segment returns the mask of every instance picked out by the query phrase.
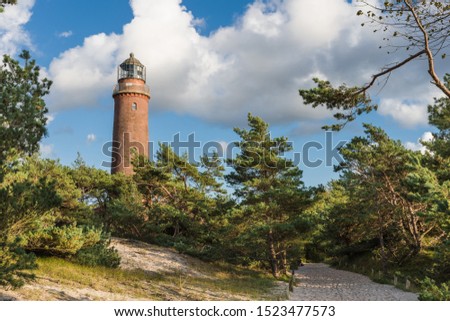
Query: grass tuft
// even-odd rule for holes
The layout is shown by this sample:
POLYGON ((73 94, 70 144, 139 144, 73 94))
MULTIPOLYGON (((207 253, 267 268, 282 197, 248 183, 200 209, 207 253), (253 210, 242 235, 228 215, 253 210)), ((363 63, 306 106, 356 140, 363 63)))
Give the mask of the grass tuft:
POLYGON ((58 258, 50 257, 46 258, 38 258, 38 268, 35 272, 37 281, 18 291, 20 299, 28 300, 150 300, 276 300, 279 296, 276 281, 268 274, 232 266, 224 263, 212 264, 193 259, 190 263, 197 273, 193 275, 187 275, 183 273, 151 273, 140 270, 126 270, 103 267, 92 267, 84 266, 58 258))

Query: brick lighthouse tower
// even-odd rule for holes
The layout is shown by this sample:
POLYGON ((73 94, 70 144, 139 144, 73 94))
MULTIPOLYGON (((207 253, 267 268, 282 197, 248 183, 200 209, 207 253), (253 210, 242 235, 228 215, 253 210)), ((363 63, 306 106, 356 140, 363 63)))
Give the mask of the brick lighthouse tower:
POLYGON ((148 120, 148 108, 150 96, 150 90, 146 83, 146 67, 131 53, 129 58, 124 61, 118 68, 118 82, 113 91, 114 107, 113 142, 112 162, 111 173, 123 173, 126 175, 133 175, 133 170, 131 162, 134 149, 140 155, 148 156, 148 143, 149 139, 148 120))

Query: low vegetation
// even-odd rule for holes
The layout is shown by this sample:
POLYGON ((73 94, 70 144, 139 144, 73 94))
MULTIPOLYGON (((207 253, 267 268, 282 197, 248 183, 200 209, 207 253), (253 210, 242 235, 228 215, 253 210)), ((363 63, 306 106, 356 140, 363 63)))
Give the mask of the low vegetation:
POLYGON ((60 258, 47 257, 37 259, 38 269, 35 270, 35 281, 27 283, 26 287, 10 292, 0 292, 0 297, 11 298, 25 300, 277 300, 285 298, 285 284, 277 284, 270 274, 252 271, 235 267, 228 264, 218 264, 204 263, 193 258, 188 266, 199 275, 188 275, 182 272, 160 272, 156 273, 138 269, 134 270, 112 268, 97 266, 92 267, 76 264, 60 258))

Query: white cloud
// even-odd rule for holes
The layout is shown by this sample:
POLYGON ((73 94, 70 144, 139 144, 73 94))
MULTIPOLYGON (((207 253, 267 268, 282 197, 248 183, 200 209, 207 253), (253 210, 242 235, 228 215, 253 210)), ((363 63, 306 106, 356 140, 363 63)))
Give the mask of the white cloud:
POLYGON ((50 158, 54 157, 54 145, 50 144, 46 144, 40 143, 40 149, 39 149, 41 157, 46 158, 50 158))
POLYGON ((110 94, 110 90, 115 80, 114 59, 118 46, 117 36, 113 34, 108 36, 104 34, 98 34, 85 39, 83 45, 66 51, 53 60, 48 70, 48 77, 54 81, 48 103, 48 106, 52 111, 64 108, 95 105, 100 95, 110 94))
MULTIPOLYGON (((312 87, 312 76, 319 74, 335 83, 361 84, 369 80, 370 76, 386 64, 386 55, 377 50, 382 35, 360 26, 362 20, 355 15, 357 8, 345 0, 255 0, 234 25, 217 30, 209 36, 201 36, 196 29, 201 18, 197 18, 182 5, 180 0, 130 0, 134 18, 124 26, 121 34, 97 34, 86 38, 83 44, 66 51, 52 61, 48 71, 54 81, 48 107, 53 110, 83 106, 96 106, 101 98, 110 97, 112 87, 116 81, 116 68, 132 51, 148 68, 148 82, 153 93, 151 103, 153 110, 167 110, 194 115, 207 120, 238 125, 244 122, 248 111, 261 116, 270 122, 315 121, 330 117, 331 113, 323 108, 314 109, 303 105, 297 89, 312 87)), ((384 98, 381 102, 380 114, 392 117, 407 127, 426 123, 426 102, 430 102, 431 92, 422 64, 418 63, 390 77, 390 86, 382 92, 384 98), (420 104, 409 104, 404 101, 413 92, 419 96, 420 104)))
MULTIPOLYGON (((294 0, 290 1, 286 1, 284 8, 289 18, 285 29, 290 33, 291 37, 304 47, 304 46, 324 49, 337 39, 338 37, 343 36, 340 32, 345 31, 347 40, 353 34, 352 29, 347 27, 355 21, 355 11, 353 7, 345 1, 337 0, 332 1, 324 0, 311 0, 297 1, 294 0)), ((304 59, 305 57, 298 56, 299 59, 304 59)))
POLYGON ((416 142, 411 142, 407 141, 409 142, 404 143, 404 146, 408 149, 414 151, 420 151, 423 147, 420 143, 416 142))
POLYGON ((95 141, 96 139, 96 135, 94 134, 88 134, 87 137, 87 141, 90 143, 95 141))
POLYGON ((48 113, 46 114, 47 122, 46 121, 47 126, 55 120, 56 116, 56 114, 52 113, 48 113))
POLYGON ((0 53, 12 55, 16 54, 18 50, 24 47, 32 47, 32 44, 29 35, 23 27, 30 19, 32 14, 31 10, 36 0, 21 0, 15 5, 10 5, 6 6, 4 11, 0 16, 0 53))
POLYGON ((427 108, 427 101, 413 102, 403 101, 399 99, 389 99, 382 99, 379 107, 378 112, 382 115, 389 116, 393 118, 404 127, 413 127, 417 125, 424 125, 428 123, 427 108))
POLYGON ((241 21, 241 26, 242 30, 248 32, 257 34, 270 39, 279 36, 282 28, 285 23, 287 19, 287 15, 282 12, 276 10, 277 8, 274 4, 275 11, 269 11, 270 7, 270 2, 268 7, 268 5, 258 1, 249 6, 245 15, 241 21))
POLYGON ((423 142, 428 142, 432 140, 433 138, 433 134, 430 132, 426 132, 415 142, 408 142, 404 143, 404 146, 408 149, 415 151, 420 151, 421 153, 425 153, 427 149, 422 143, 423 142))
POLYGON ((425 132, 420 139, 420 141, 427 142, 429 142, 433 140, 433 136, 432 132, 425 132))
POLYGON ((65 31, 58 34, 58 37, 63 38, 68 38, 72 36, 73 34, 73 32, 69 30, 70 31, 65 31))

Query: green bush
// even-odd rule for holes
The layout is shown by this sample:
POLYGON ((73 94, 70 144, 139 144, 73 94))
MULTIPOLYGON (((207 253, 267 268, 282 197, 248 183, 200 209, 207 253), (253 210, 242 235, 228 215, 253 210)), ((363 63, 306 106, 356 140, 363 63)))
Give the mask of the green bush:
POLYGON ((78 227, 73 224, 64 226, 53 226, 36 230, 25 235, 22 242, 27 250, 43 255, 48 255, 68 258, 80 264, 90 266, 98 266, 117 267, 120 263, 120 258, 117 252, 114 248, 109 248, 109 238, 102 234, 102 230, 94 228, 78 227))
POLYGON ((109 247, 110 243, 107 239, 103 239, 99 242, 91 246, 82 249, 78 251, 76 255, 74 256, 73 261, 82 265, 91 266, 103 266, 113 268, 117 268, 120 264, 120 257, 117 250, 113 247, 109 247))
POLYGON ((53 226, 43 229, 32 231, 25 235, 23 240, 25 249, 37 253, 47 255, 53 255, 63 257, 69 257, 76 254, 80 249, 90 247, 101 241, 101 231, 93 228, 86 228, 78 227, 73 224, 60 227, 58 226, 53 226))
POLYGON ((15 288, 23 286, 26 281, 34 278, 34 275, 28 271, 37 268, 35 260, 35 255, 31 253, 27 253, 21 248, 13 244, 0 243, 0 286, 9 286, 15 288))
POLYGON ((422 283, 422 288, 421 292, 419 296, 419 300, 424 301, 450 301, 450 282, 444 283, 437 285, 435 281, 427 277, 422 283))

